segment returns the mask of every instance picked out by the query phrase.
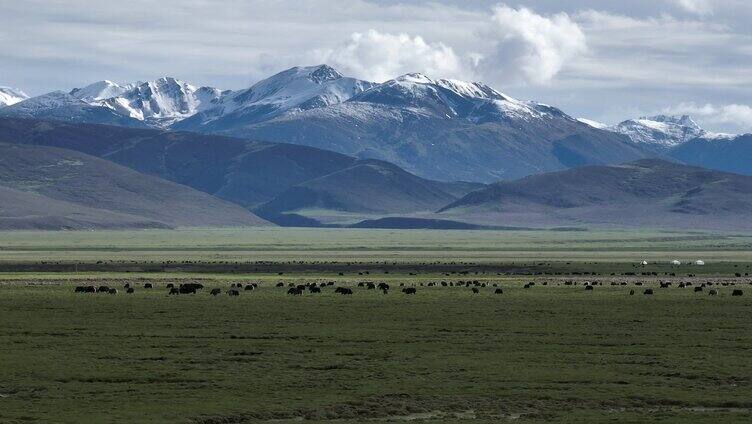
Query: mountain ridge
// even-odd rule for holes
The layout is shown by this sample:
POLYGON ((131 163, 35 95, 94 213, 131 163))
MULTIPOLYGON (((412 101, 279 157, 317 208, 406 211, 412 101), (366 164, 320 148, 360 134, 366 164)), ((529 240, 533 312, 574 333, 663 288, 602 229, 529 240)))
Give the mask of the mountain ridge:
POLYGON ((450 219, 454 216, 464 216, 468 222, 500 225, 561 226, 588 225, 612 227, 643 227, 721 229, 752 229, 752 177, 680 164, 657 159, 647 159, 619 165, 588 166, 551 173, 536 175, 513 181, 499 182, 469 194, 437 211, 438 215, 450 219))

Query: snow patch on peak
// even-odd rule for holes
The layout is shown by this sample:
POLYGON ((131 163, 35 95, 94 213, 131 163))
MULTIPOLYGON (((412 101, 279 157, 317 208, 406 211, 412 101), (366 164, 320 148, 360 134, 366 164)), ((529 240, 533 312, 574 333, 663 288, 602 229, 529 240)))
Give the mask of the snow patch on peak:
POLYGON ((696 138, 708 138, 709 133, 703 129, 688 115, 677 116, 665 115, 659 115, 655 116, 646 116, 622 122, 608 129, 628 136, 634 143, 642 143, 650 145, 660 149, 666 149, 671 148, 696 138))
POLYGON ((63 91, 55 91, 27 99, 13 105, 12 108, 17 111, 32 112, 49 109, 56 109, 71 106, 84 106, 88 104, 80 100, 63 91))
POLYGON ((29 98, 22 90, 4 86, 0 86, 0 107, 9 106, 20 102, 29 98))
POLYGON ((400 76, 393 81, 399 82, 403 82, 419 84, 434 84, 434 81, 426 75, 419 73, 411 73, 400 76))
POLYGON ((578 121, 585 124, 597 129, 605 130, 609 128, 609 125, 596 121, 584 118, 577 118, 578 121))
POLYGON ((308 74, 309 79, 313 82, 320 84, 324 83, 328 81, 332 81, 343 78, 342 74, 341 74, 335 69, 327 65, 320 65, 309 68, 305 68, 311 70, 308 74))
POLYGON ((69 94, 79 99, 90 103, 118 96, 133 88, 135 84, 120 85, 120 84, 107 80, 102 80, 81 88, 74 88, 69 94))

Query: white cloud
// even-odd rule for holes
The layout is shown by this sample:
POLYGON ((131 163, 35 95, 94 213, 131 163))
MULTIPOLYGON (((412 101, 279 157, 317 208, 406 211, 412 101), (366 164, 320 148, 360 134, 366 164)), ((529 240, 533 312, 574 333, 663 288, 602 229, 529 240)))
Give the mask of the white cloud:
POLYGON ((504 79, 519 77, 528 82, 536 84, 544 84, 550 82, 562 69, 568 61, 587 50, 585 35, 578 25, 565 13, 560 13, 549 16, 540 15, 524 7, 516 9, 500 4, 494 8, 490 27, 485 42, 497 40, 494 51, 484 57, 480 64, 485 74, 498 70, 505 74, 504 79))
POLYGON ((372 29, 364 33, 353 33, 348 41, 335 49, 320 52, 321 59, 349 74, 372 81, 381 82, 402 74, 413 72, 419 72, 438 77, 462 77, 468 75, 468 71, 464 69, 462 62, 451 47, 439 42, 435 43, 429 43, 419 36, 412 37, 405 33, 398 34, 382 33, 376 30, 372 29))
POLYGON ((713 8, 710 0, 668 0, 672 3, 676 5, 686 11, 694 14, 702 16, 709 15, 713 13, 713 8))
POLYGON ((698 105, 694 103, 682 103, 678 105, 664 109, 664 113, 677 115, 682 114, 692 115, 709 124, 729 124, 742 131, 752 131, 752 107, 748 105, 740 104, 717 105, 711 104, 698 105))

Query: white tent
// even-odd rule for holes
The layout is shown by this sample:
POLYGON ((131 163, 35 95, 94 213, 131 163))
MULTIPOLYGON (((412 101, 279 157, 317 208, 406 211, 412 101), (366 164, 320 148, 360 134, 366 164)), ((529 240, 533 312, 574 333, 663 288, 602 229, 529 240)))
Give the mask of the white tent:
POLYGON ((681 262, 678 260, 673 260, 671 263, 672 265, 677 266, 681 265, 681 262))
POLYGON ((702 260, 697 260, 696 262, 695 260, 695 265, 702 266, 706 265, 704 264, 706 263, 702 260))
POLYGON ((648 262, 644 260, 641 262, 641 265, 646 266, 644 265, 648 265, 648 262))

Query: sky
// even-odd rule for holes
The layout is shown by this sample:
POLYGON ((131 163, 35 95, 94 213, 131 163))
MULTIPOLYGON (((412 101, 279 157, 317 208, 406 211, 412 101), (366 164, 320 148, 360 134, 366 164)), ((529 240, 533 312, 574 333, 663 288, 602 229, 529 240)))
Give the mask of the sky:
POLYGON ((379 82, 410 72, 422 72, 432 77, 482 81, 511 96, 557 106, 569 114, 612 124, 634 117, 657 114, 690 114, 707 130, 732 133, 752 132, 752 13, 752 0, 512 0, 498 1, 432 0, 160 0, 0 0, 0 85, 20 88, 31 95, 83 86, 104 79, 125 83, 171 76, 196 84, 239 90, 288 67, 327 63, 346 75, 379 82))

